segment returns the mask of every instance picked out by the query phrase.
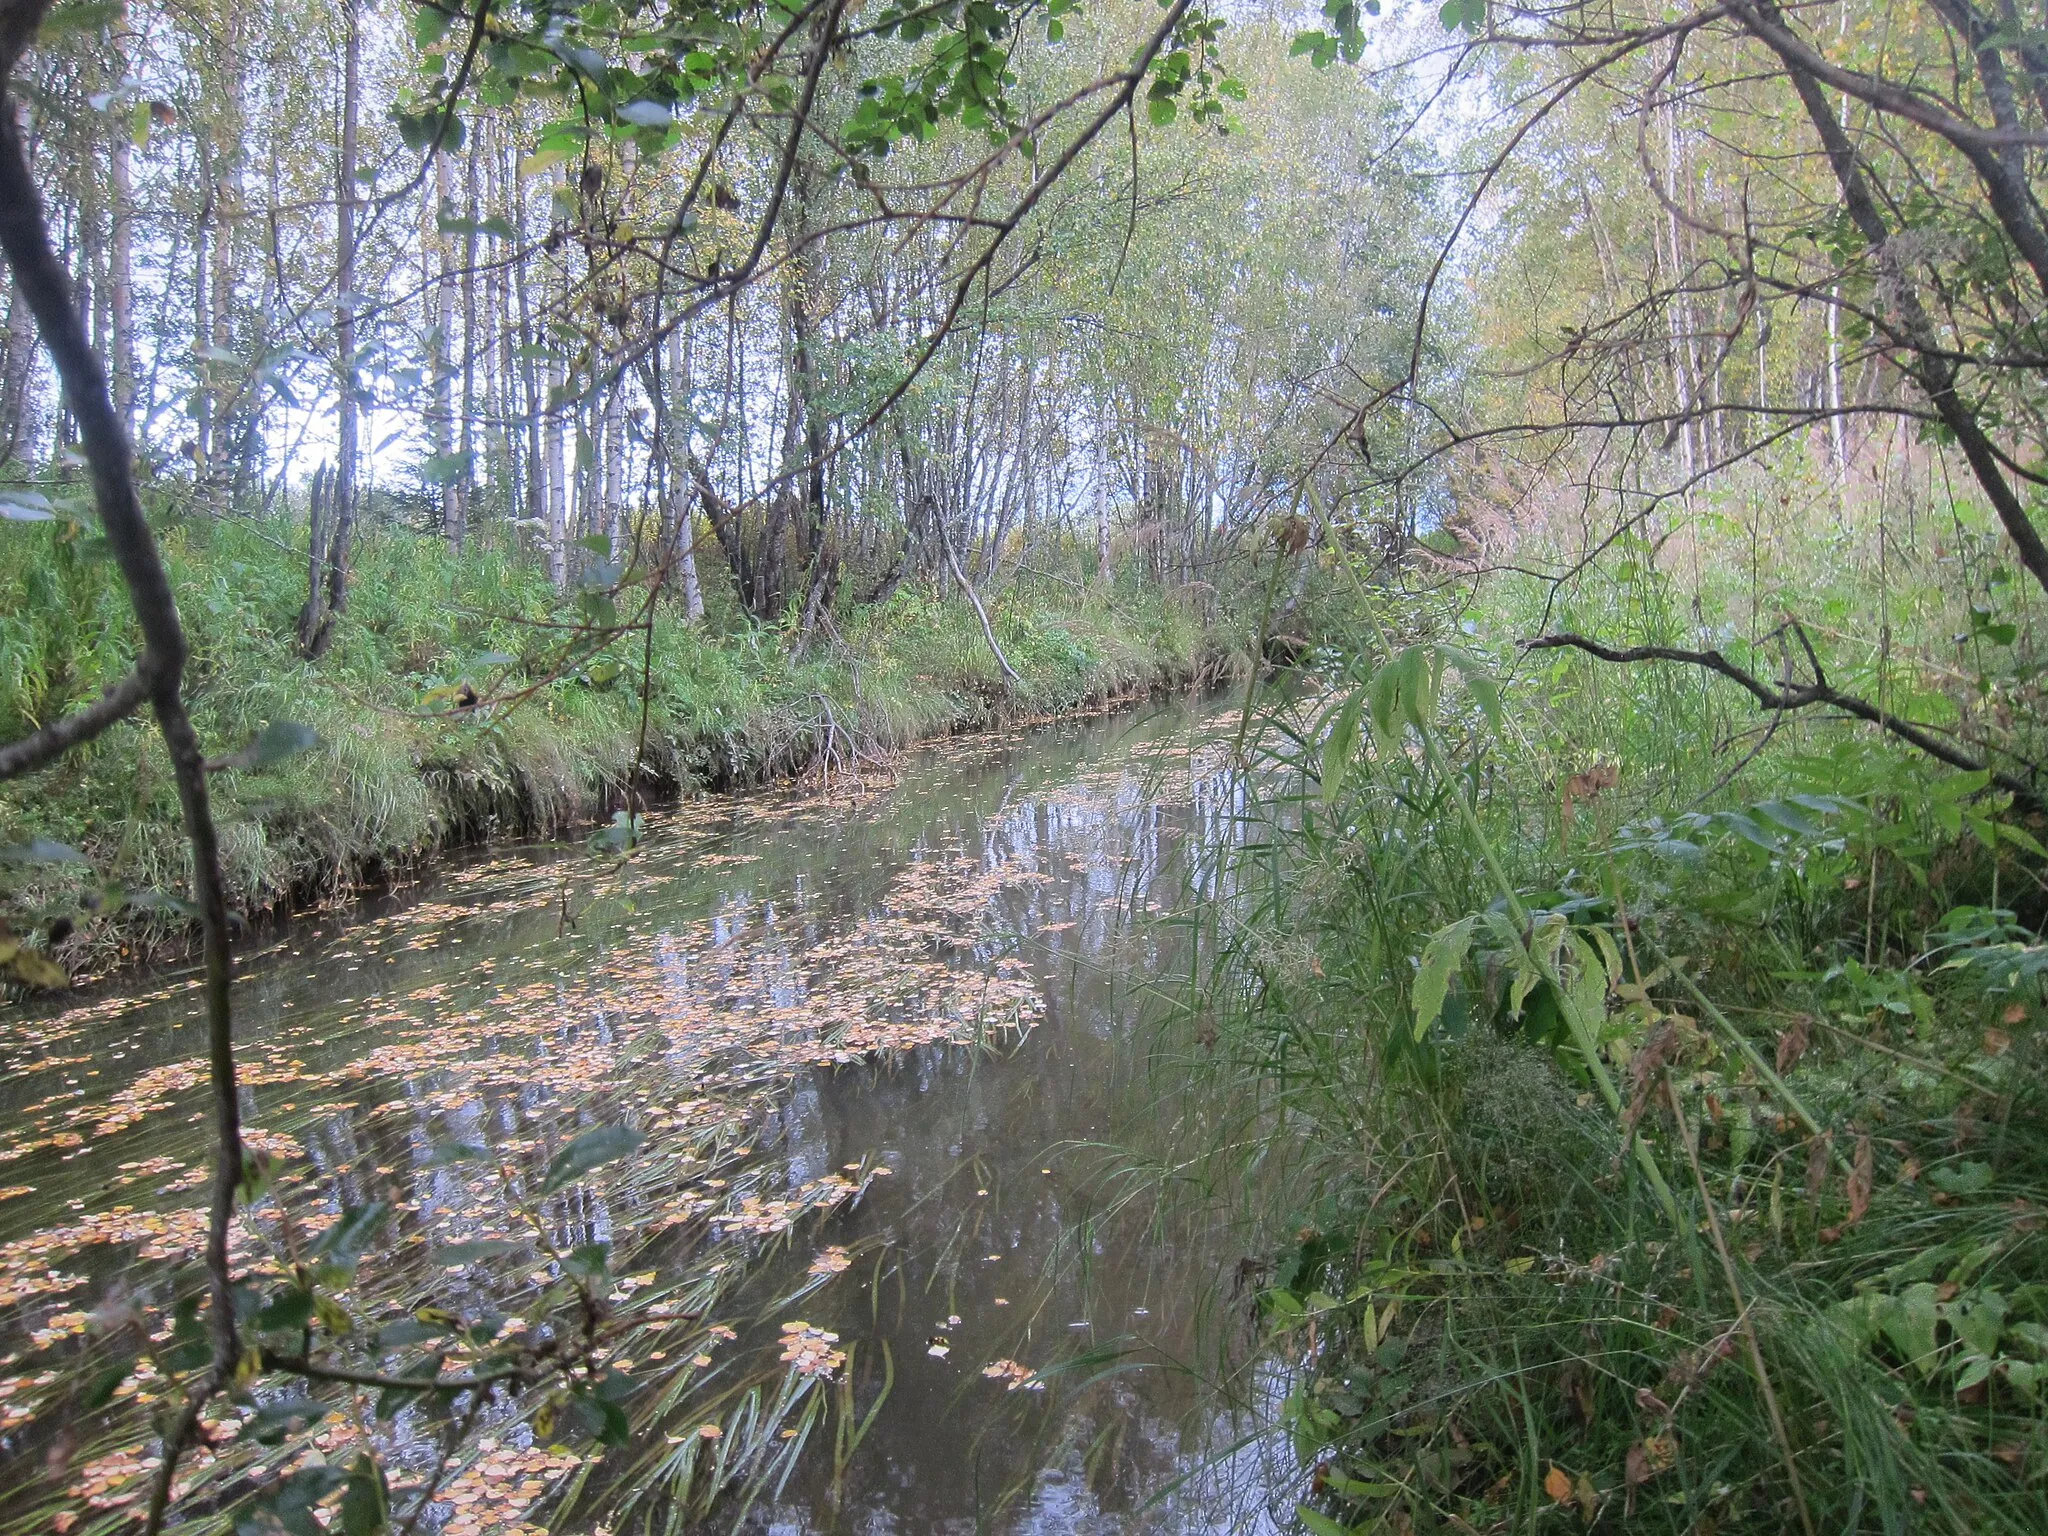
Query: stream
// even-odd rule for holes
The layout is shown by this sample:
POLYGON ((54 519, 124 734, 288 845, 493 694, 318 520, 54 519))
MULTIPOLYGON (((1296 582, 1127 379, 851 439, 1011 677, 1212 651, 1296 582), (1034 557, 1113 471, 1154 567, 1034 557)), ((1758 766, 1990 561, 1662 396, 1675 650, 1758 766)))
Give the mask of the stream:
MULTIPOLYGON (((511 1244, 488 1189, 433 1153, 452 1137, 485 1145, 503 1165, 550 1155, 576 1127, 624 1116, 661 1158, 544 1208, 565 1241, 637 1242, 644 1275, 688 1336, 648 1335, 617 1362, 637 1385, 633 1445, 604 1456, 548 1448, 510 1421, 446 1487, 421 1529, 457 1536, 542 1529, 889 1533, 1270 1531, 1283 1454, 1205 1387, 1203 1361, 1245 1310, 1229 1289, 1246 1241, 1222 1231, 1156 1238, 1140 1219, 1103 1220, 1104 1170, 1150 1094, 1148 999, 1186 973, 1186 930, 1173 919, 1239 821, 1222 749, 1234 715, 1173 702, 1126 714, 940 743, 904 756, 892 781, 686 802, 650 817, 648 842, 623 864, 571 842, 495 848, 448 863, 422 882, 274 928, 243 960, 236 995, 249 1142, 277 1157, 289 1198, 336 1210, 380 1194, 396 1212, 393 1253, 511 1244), (709 1512, 649 1492, 703 1484, 702 1458, 754 1433, 769 1470, 728 1485, 709 1512), (670 1264, 688 1267, 694 1290, 664 1291, 670 1264), (792 1337, 814 1352, 788 1367, 792 1337)), ((35 1489, 0 1529, 115 1530, 137 1510, 146 1464, 134 1444, 84 1442, 55 1461, 36 1402, 135 1267, 189 1256, 203 1222, 206 1134, 196 981, 177 974, 65 1008, 13 1015, 0 1036, 0 1449, 35 1489)), ((303 1241, 289 1223, 250 1217, 247 1244, 303 1241)), ((400 1484, 423 1450, 402 1433, 386 1455, 400 1484)), ((477 1271, 443 1262, 444 1285, 469 1286, 477 1271)), ((116 1398, 152 1396, 147 1369, 116 1398)), ((316 1442, 333 1457, 350 1430, 316 1442)))

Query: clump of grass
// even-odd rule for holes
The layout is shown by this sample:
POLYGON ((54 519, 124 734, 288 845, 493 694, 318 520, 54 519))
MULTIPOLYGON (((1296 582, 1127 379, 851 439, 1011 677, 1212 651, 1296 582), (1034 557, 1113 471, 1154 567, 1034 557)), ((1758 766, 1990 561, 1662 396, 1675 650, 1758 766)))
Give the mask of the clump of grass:
MULTIPOLYGON (((1311 1530, 2035 1531, 2048 1523, 2048 1103, 2043 1094, 2041 893, 2030 838, 1985 786, 1831 722, 1787 722, 1733 783, 1701 744, 1730 734, 1725 703, 1693 675, 1557 667, 1497 724, 1447 682, 1419 719, 1341 744, 1404 644, 1433 640, 1427 621, 1374 608, 1322 695, 1262 711, 1256 809, 1214 915, 1215 963, 1196 1009, 1218 1036, 1199 1059, 1237 1126, 1270 1249, 1257 1304, 1268 1351, 1289 1367, 1277 1425, 1296 1450, 1303 1523, 1311 1530), (1415 1002, 1434 936, 1474 913, 1473 941, 1446 969, 1442 1009, 1419 1016, 1415 1002), (1625 767, 1563 834, 1560 783, 1597 749, 1625 767), (1563 987, 1590 1013, 1591 1041, 1577 1038, 1563 987), (1625 1115, 1602 1101, 1601 1075, 1618 1085, 1625 1115)), ((1583 627, 1640 641, 1664 637, 1640 593, 1583 627)))
MULTIPOLYGON (((272 721, 298 721, 318 733, 319 747, 264 771, 216 777, 225 867, 236 904, 250 913, 338 891, 457 840, 504 834, 554 834, 610 812, 636 778, 653 793, 732 788, 800 772, 848 737, 873 754, 932 736, 1186 682, 1231 641, 1160 590, 1130 583, 1108 603, 1098 594, 1021 584, 991 596, 999 636, 1023 681, 1006 687, 967 602, 906 583, 884 604, 852 610, 810 642, 719 609, 696 627, 665 605, 654 632, 646 757, 639 756, 641 637, 632 635, 559 676, 548 676, 552 632, 521 621, 562 616, 563 603, 529 559, 482 537, 458 558, 440 539, 382 527, 363 538, 341 638, 317 665, 302 660, 292 639, 304 573, 295 527, 281 520, 172 521, 161 536, 192 646, 194 720, 212 751, 231 752, 272 721), (444 696, 461 683, 524 688, 539 673, 532 695, 513 709, 451 710, 444 696)), ((0 915, 19 932, 49 927, 72 964, 101 967, 179 934, 182 924, 163 904, 112 918, 99 893, 181 893, 186 859, 174 786, 154 731, 130 721, 31 781, 0 787, 0 844, 47 838, 82 850, 90 864, 0 869, 0 915)), ((13 737, 88 698, 128 666, 134 646, 115 572, 77 529, 16 529, 0 547, 0 737, 13 737)))

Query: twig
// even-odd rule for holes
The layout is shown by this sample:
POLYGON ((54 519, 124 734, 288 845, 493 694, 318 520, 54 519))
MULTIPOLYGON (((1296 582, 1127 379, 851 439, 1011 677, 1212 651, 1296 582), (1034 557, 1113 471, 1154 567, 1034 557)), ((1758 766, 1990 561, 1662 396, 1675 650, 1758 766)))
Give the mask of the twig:
POLYGON ((521 1379, 528 1373, 516 1366, 459 1376, 409 1377, 351 1370, 317 1364, 301 1356, 284 1355, 266 1349, 263 1353, 264 1369, 281 1371, 308 1379, 370 1388, 416 1391, 458 1391, 485 1387, 500 1381, 521 1379))
POLYGON ((74 747, 95 738, 114 723, 129 716, 149 696, 155 664, 146 654, 137 669, 106 689, 98 699, 80 711, 61 718, 0 749, 0 779, 12 778, 45 766, 74 747))

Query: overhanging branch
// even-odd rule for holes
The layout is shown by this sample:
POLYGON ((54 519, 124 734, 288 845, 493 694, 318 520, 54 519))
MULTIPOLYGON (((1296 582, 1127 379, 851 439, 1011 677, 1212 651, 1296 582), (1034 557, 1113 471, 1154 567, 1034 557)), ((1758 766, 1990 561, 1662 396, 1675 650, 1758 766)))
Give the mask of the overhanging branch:
POLYGON ((146 657, 145 664, 107 688, 95 702, 72 714, 63 716, 33 733, 0 748, 0 781, 33 771, 53 761, 72 748, 93 739, 116 722, 130 715, 149 697, 152 686, 146 657))
POLYGON ((1610 664, 1670 662, 1696 666, 1727 678, 1751 694, 1761 708, 1784 713, 1815 707, 1833 708, 1874 725, 1948 766, 1967 772, 1988 772, 1992 783, 2012 794, 2016 803, 2030 810, 2044 809, 2042 798, 2030 780, 1994 767, 1920 725, 1901 718, 1857 696, 1842 692, 1828 682, 1802 627, 1796 623, 1790 626, 1814 670, 1813 681, 1773 686, 1728 659, 1718 649, 1694 650, 1658 645, 1614 647, 1576 633, 1562 632, 1539 636, 1523 642, 1523 650, 1573 649, 1610 664))

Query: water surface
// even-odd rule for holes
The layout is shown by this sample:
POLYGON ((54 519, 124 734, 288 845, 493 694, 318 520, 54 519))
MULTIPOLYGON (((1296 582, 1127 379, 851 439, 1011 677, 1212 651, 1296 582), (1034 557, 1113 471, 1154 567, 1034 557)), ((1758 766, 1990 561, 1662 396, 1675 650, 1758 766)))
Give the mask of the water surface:
MULTIPOLYGON (((496 851, 404 891, 295 924, 246 961, 236 994, 252 1140, 276 1151, 299 1198, 337 1209, 376 1195, 396 1207, 398 1249, 508 1235, 488 1188, 433 1165, 430 1149, 454 1136, 486 1145, 506 1164, 549 1154, 575 1126, 622 1117, 672 1157, 661 1176, 548 1209, 564 1240, 640 1241, 652 1274, 672 1259, 723 1273, 694 1294, 732 1332, 624 1362, 646 1385, 631 1453, 555 1458, 513 1426, 448 1487, 434 1515, 449 1536, 538 1524, 584 1529, 616 1520, 692 1520, 648 1492, 704 1447, 705 1399, 721 1372, 775 1371, 784 1329, 800 1321, 849 1359, 817 1390, 841 1393, 854 1437, 821 1415, 767 1483, 728 1496, 705 1525, 782 1532, 1218 1531, 1266 1529, 1259 1447, 1229 1452, 1241 1426, 1203 1385, 1230 1341, 1232 1238, 1102 1219, 1116 1147, 1158 1094, 1150 1020, 1189 962, 1176 911, 1237 818, 1212 716, 1180 706, 944 744, 907 756, 894 783, 694 802, 655 817, 650 843, 621 868, 564 844, 496 851)), ((0 1325, 9 1336, 0 1420, 10 1451, 35 1448, 37 1381, 87 1333, 86 1316, 134 1267, 188 1250, 197 1235, 205 1156, 197 994, 189 977, 11 1024, 0 1091, 0 1325)), ((133 1507, 137 1452, 93 1446, 37 1492, 108 1520, 133 1507)), ((254 1218, 250 1251, 281 1236, 254 1218)))

